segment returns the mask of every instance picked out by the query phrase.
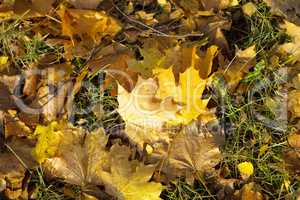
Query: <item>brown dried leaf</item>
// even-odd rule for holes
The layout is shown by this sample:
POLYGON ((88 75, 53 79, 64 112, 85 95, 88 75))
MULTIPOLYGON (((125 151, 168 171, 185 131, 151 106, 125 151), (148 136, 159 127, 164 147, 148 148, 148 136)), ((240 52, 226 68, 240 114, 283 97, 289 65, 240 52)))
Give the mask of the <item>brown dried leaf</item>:
POLYGON ((157 158, 160 162, 160 166, 158 167, 159 173, 167 178, 167 181, 173 180, 178 177, 183 176, 192 184, 194 178, 198 176, 198 173, 208 172, 213 170, 213 169, 220 161, 222 157, 220 152, 216 138, 209 134, 200 133, 196 133, 190 130, 185 130, 177 134, 172 138, 170 143, 162 149, 155 148, 155 143, 153 147, 154 150, 152 156, 150 153, 150 162, 154 162, 157 158))
POLYGON ((56 1, 54 0, 46 0, 48 1, 40 0, 33 0, 29 1, 25 0, 15 0, 14 7, 14 12, 18 14, 24 14, 25 12, 30 11, 31 12, 27 13, 27 16, 42 16, 48 13, 53 9, 52 4, 56 1))
POLYGON ((27 127, 25 123, 19 119, 17 115, 17 111, 12 110, 8 110, 4 115, 4 120, 5 134, 5 138, 8 138, 14 136, 20 137, 29 136, 32 132, 32 130, 28 127, 27 127))
POLYGON ((178 7, 182 8, 185 12, 193 14, 197 14, 200 11, 210 11, 216 9, 223 9, 232 6, 238 5, 238 2, 235 0, 174 0, 174 1, 178 7))
POLYGON ((20 82, 20 75, 1 75, 0 78, 0 110, 16 109, 17 108, 15 100, 18 97, 14 96, 15 92, 15 89, 19 86, 20 82))
POLYGON ((69 0, 67 1, 75 7, 75 8, 80 9, 96 9, 98 5, 103 1, 101 0, 69 0))
POLYGON ((25 172, 28 168, 32 168, 36 166, 36 164, 31 156, 32 145, 32 141, 25 139, 19 139, 8 142, 7 146, 8 146, 10 152, 0 153, 0 181, 5 187, 3 192, 6 197, 10 199, 16 199, 20 198, 27 199, 27 190, 25 181, 24 176, 25 178, 25 172))
POLYGON ((263 195, 259 192, 255 183, 249 183, 245 185, 244 185, 242 189, 236 192, 235 191, 235 196, 237 199, 246 200, 262 200, 264 199, 263 195))
POLYGON ((300 25, 300 16, 299 18, 300 10, 300 2, 297 0, 264 0, 271 8, 274 13, 279 15, 284 16, 290 21, 297 24, 298 25, 300 25))
MULTIPOLYGON (((132 69, 128 65, 127 61, 133 59, 134 53, 124 46, 116 43, 103 49, 98 54, 98 58, 91 61, 87 64, 87 67, 92 74, 98 73, 100 69, 107 73, 106 80, 104 87, 105 88, 114 82, 114 80, 117 80, 119 84, 123 86, 126 90, 131 91, 136 83, 138 74, 132 69)), ((117 94, 117 88, 113 86, 113 92, 111 93, 117 94)))
POLYGON ((287 151, 284 155, 284 161, 285 167, 291 175, 296 176, 294 177, 298 180, 300 180, 300 155, 299 151, 291 150, 289 151, 287 151))

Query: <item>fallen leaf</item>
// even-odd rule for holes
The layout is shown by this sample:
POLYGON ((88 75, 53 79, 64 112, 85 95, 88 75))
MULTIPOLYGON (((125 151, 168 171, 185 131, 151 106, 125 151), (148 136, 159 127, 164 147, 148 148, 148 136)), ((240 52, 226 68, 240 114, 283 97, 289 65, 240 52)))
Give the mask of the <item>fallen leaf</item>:
POLYGON ((149 48, 147 49, 140 49, 141 54, 143 58, 143 60, 139 60, 141 61, 134 59, 128 60, 128 67, 132 70, 142 75, 143 78, 148 78, 152 76, 152 70, 156 67, 161 63, 163 59, 162 60, 161 54, 157 49, 153 48, 149 48))
POLYGON ((121 86, 118 86, 118 92, 119 112, 122 117, 126 123, 135 125, 141 127, 147 127, 147 126, 158 129, 158 130, 163 127, 163 125, 169 121, 176 119, 177 105, 171 102, 164 104, 155 98, 155 94, 157 90, 157 82, 153 79, 145 79, 139 78, 135 87, 130 93, 121 86))
POLYGON ((36 75, 33 71, 29 70, 30 71, 26 72, 25 83, 23 90, 23 95, 24 95, 29 99, 33 99, 36 95, 37 87, 39 78, 37 73, 36 75))
POLYGON ((0 110, 4 110, 16 108, 16 106, 8 87, 4 84, 1 81, 0 83, 0 110))
POLYGON ((229 46, 224 34, 223 31, 229 31, 231 27, 232 22, 223 16, 219 14, 218 15, 212 14, 214 15, 206 16, 192 16, 187 18, 182 19, 182 25, 179 30, 182 33, 188 34, 191 32, 197 33, 200 29, 201 30, 201 34, 205 33, 208 37, 208 41, 212 44, 214 44, 220 47, 223 52, 229 53, 229 46))
POLYGON ((35 134, 38 139, 38 143, 33 152, 37 161, 43 165, 52 176, 63 178, 66 182, 84 187, 90 184, 101 185, 102 181, 99 180, 104 166, 108 161, 107 154, 105 151, 105 147, 107 139, 102 129, 93 132, 86 135, 86 139, 84 139, 85 135, 83 130, 73 127, 66 122, 63 121, 59 122, 53 122, 47 126, 38 126, 36 130, 35 134))
MULTIPOLYGON (((67 95, 70 94, 70 88, 72 85, 71 81, 59 86, 57 93, 55 93, 51 90, 51 86, 47 86, 41 87, 38 91, 37 95, 37 99, 32 104, 30 108, 34 109, 33 113, 37 114, 41 114, 44 118, 44 120, 50 122, 56 119, 58 116, 63 114, 64 110, 63 110, 66 100, 67 95), (34 112, 39 112, 37 113, 34 112)), ((30 109, 28 113, 31 113, 30 109)))
MULTIPOLYGON (((81 129, 73 127, 65 122, 53 122, 49 127, 41 127, 40 131, 47 135, 47 142, 41 142, 46 140, 41 134, 38 137, 38 146, 35 148, 41 147, 44 151, 34 151, 38 158, 43 158, 41 161, 43 166, 48 173, 53 176, 64 179, 65 182, 81 186, 82 191, 91 192, 94 186, 99 186, 104 185, 106 192, 120 199, 136 199, 138 194, 140 198, 147 199, 158 199, 162 189, 161 183, 148 183, 153 173, 155 166, 145 166, 136 161, 128 161, 131 151, 128 147, 113 146, 110 154, 106 149, 107 140, 108 138, 105 134, 103 129, 96 130, 90 133, 86 133, 81 129), (58 131, 52 131, 53 124, 58 126, 58 131), (47 154, 43 153, 50 147, 51 151, 51 156, 47 151, 47 154)), ((101 190, 94 188, 95 192, 100 196, 101 190)))
POLYGON ((114 145, 110 151, 110 160, 112 181, 112 185, 115 185, 118 190, 119 195, 118 196, 119 199, 132 200, 140 199, 151 200, 160 200, 160 194, 163 190, 163 186, 159 183, 149 182, 154 172, 156 165, 144 165, 138 162, 132 161, 128 161, 131 152, 130 152, 129 148, 124 146, 114 145))
POLYGON ((149 157, 148 162, 152 163, 159 162, 160 164, 157 169, 158 169, 160 175, 166 177, 168 181, 174 180, 180 176, 184 176, 189 183, 193 183, 194 178, 199 178, 199 175, 205 172, 209 172, 213 171, 214 167, 219 163, 222 157, 220 152, 216 138, 210 134, 203 133, 199 132, 194 132, 190 130, 186 129, 172 137, 169 144, 162 144, 165 146, 162 148, 157 148, 159 143, 153 145, 153 153, 149 157))
POLYGON ((256 56, 255 45, 243 50, 239 50, 236 54, 235 58, 233 58, 233 61, 229 62, 227 66, 224 66, 224 76, 228 86, 231 90, 235 89, 236 87, 243 78, 245 74, 249 71, 249 69, 255 65, 255 58, 256 56))
POLYGON ((288 109, 291 113, 291 115, 293 118, 300 117, 300 99, 299 101, 300 95, 300 91, 298 90, 293 90, 288 93, 288 109))
POLYGON ((298 90, 300 90, 300 73, 298 74, 294 77, 292 81, 293 83, 293 87, 298 90))
POLYGON ((300 25, 300 19, 299 15, 300 11, 300 4, 298 0, 283 0, 285 1, 279 0, 264 0, 271 8, 272 12, 276 14, 281 16, 285 16, 288 20, 299 25, 300 25))
POLYGON ((244 185, 242 189, 236 192, 235 191, 235 196, 237 199, 246 200, 262 200, 264 199, 263 195, 259 192, 255 183, 249 183, 245 185, 244 185))
POLYGON ((17 111, 12 110, 8 110, 4 115, 4 122, 5 134, 5 138, 8 138, 13 136, 20 137, 24 137, 29 136, 32 132, 32 131, 24 122, 19 119, 17 115, 17 111))
POLYGON ((288 151, 284 153, 284 166, 290 174, 298 180, 300 180, 300 156, 299 151, 295 150, 288 150, 288 151))
POLYGON ((153 26, 159 22, 153 17, 157 14, 155 13, 147 13, 144 11, 139 11, 135 13, 138 19, 144 23, 150 26, 153 26))
MULTIPOLYGON (((98 54, 98 58, 92 60, 86 65, 89 70, 91 75, 95 74, 102 70, 106 72, 106 78, 105 76, 106 81, 104 86, 105 90, 109 85, 114 83, 116 81, 121 85, 128 91, 131 91, 135 85, 138 77, 138 73, 133 69, 129 67, 128 62, 133 59, 134 55, 129 49, 122 45, 115 43, 107 47, 102 49, 98 54)), ((112 91, 113 94, 117 94, 117 88, 113 87, 112 91)))
POLYGON ((249 2, 242 6, 243 13, 248 16, 251 17, 257 10, 256 5, 251 2, 249 2))
POLYGON ((173 1, 181 8, 183 8, 184 11, 188 13, 195 14, 200 11, 209 11, 215 9, 223 9, 232 6, 238 5, 238 2, 235 0, 194 0, 190 1, 186 0, 175 0, 177 1, 173 1))
POLYGON ((25 174, 26 170, 36 167, 36 164, 32 158, 30 153, 33 147, 32 141, 25 139, 14 139, 7 142, 6 146, 9 147, 8 151, 0 153, 0 180, 5 186, 4 190, 2 191, 5 196, 10 199, 27 199, 27 191, 25 179, 25 174))
POLYGON ((76 34, 82 37, 86 34, 88 36, 95 42, 100 42, 103 37, 107 35, 114 37, 121 29, 119 24, 114 18, 107 16, 102 10, 101 12, 88 10, 71 9, 67 9, 62 7, 58 12, 62 21, 62 33, 67 36, 71 38, 74 45, 74 41, 73 39, 76 34))
POLYGON ((286 21, 285 20, 283 24, 281 24, 281 28, 286 30, 286 33, 291 37, 292 41, 278 46, 278 50, 280 54, 286 55, 286 54, 293 57, 295 61, 300 60, 300 53, 299 46, 298 42, 300 38, 300 34, 299 33, 300 27, 290 22, 286 21))
POLYGON ((53 9, 52 4, 56 1, 54 0, 45 1, 43 0, 32 0, 29 2, 25 0, 15 0, 14 5, 14 12, 21 15, 28 11, 31 11, 25 15, 30 17, 33 16, 40 16, 44 15, 48 13, 53 9))
POLYGON ((0 110, 16 109, 17 107, 15 100, 17 98, 15 95, 16 87, 17 89, 19 85, 20 87, 21 80, 21 76, 19 75, 6 75, 2 74, 4 75, 0 75, 0 110))
POLYGON ((103 1, 101 0, 69 0, 67 1, 75 7, 75 8, 80 9, 96 9, 98 5, 103 1))
MULTIPOLYGON (((175 75, 175 78, 176 82, 177 82, 179 78, 179 74, 184 72, 189 66, 191 66, 192 59, 193 53, 193 47, 186 47, 178 45, 173 48, 170 48, 166 50, 166 57, 163 61, 162 67, 163 66, 167 67, 171 66, 173 67, 173 71, 175 75)), ((199 61, 194 61, 197 62, 199 61)))
POLYGON ((296 133, 293 133, 289 135, 288 139, 289 145, 293 148, 295 148, 300 149, 300 134, 296 133))
POLYGON ((169 143, 170 138, 170 134, 172 134, 172 126, 177 125, 186 125, 190 123, 194 120, 199 120, 203 123, 206 123, 215 119, 214 114, 206 107, 208 100, 206 99, 201 99, 201 95, 205 87, 207 80, 202 79, 199 77, 199 73, 194 67, 196 58, 196 48, 194 48, 191 65, 185 72, 180 74, 178 86, 176 85, 175 78, 172 71, 172 68, 165 69, 161 68, 157 68, 153 71, 155 79, 151 78, 147 79, 139 78, 135 87, 131 92, 129 92, 121 86, 118 87, 118 97, 119 107, 118 111, 122 117, 126 124, 125 132, 132 141, 136 144, 138 144, 140 149, 143 149, 144 144, 153 144, 157 142, 169 143))
POLYGON ((20 197, 22 193, 22 182, 25 176, 25 173, 26 169, 22 166, 20 162, 13 154, 9 153, 1 153, 0 158, 1 165, 0 166, 0 180, 4 182, 5 183, 5 187, 3 190, 3 192, 7 198, 14 199, 16 199, 20 197), (11 192, 13 191, 17 191, 18 189, 18 192, 11 192))
POLYGON ((33 152, 33 155, 37 161, 37 162, 42 163, 47 159, 47 158, 52 157, 56 154, 60 141, 60 136, 61 138, 63 133, 58 129, 61 128, 57 122, 52 122, 51 124, 45 127, 46 126, 39 125, 37 126, 33 135, 36 137, 38 137, 38 141, 35 148, 33 152))
POLYGON ((214 46, 209 47, 206 51, 206 52, 205 56, 201 59, 200 60, 199 65, 199 69, 200 77, 203 79, 207 79, 211 73, 212 72, 213 62, 214 58, 217 56, 218 52, 218 47, 213 45, 214 46))

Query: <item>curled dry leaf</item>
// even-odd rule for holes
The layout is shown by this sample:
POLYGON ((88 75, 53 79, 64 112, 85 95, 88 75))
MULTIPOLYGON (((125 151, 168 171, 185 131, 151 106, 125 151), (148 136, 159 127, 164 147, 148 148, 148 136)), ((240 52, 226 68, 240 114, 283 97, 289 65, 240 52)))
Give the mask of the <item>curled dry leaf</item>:
POLYGON ((52 121, 56 119, 59 115, 63 113, 63 110, 67 96, 71 94, 72 83, 69 79, 73 69, 69 63, 65 63, 61 64, 58 64, 47 66, 43 69, 33 69, 26 72, 25 77, 26 78, 25 85, 23 90, 25 97, 27 93, 32 101, 26 105, 19 99, 18 104, 21 111, 20 116, 25 123, 31 126, 36 126, 41 118, 42 116, 45 121, 52 121), (41 87, 38 88, 37 84, 38 80, 41 87))
POLYGON ((0 82, 0 110, 3 110, 12 109, 16 107, 13 99, 8 87, 4 84, 0 82))
POLYGON ((5 75, 1 75, 0 78, 0 110, 5 110, 12 109, 16 108, 14 97, 15 90, 20 83, 20 76, 18 75, 10 75, 12 76, 5 75))
POLYGON ((35 73, 30 70, 27 72, 26 73, 26 77, 25 84, 23 90, 23 95, 25 95, 28 99, 32 99, 34 98, 36 94, 38 81, 39 79, 38 74, 33 74, 35 73))
POLYGON ((245 185, 244 185, 241 190, 237 191, 236 191, 234 195, 235 195, 236 199, 247 200, 262 200, 264 199, 263 195, 259 192, 258 187, 255 183, 249 183, 245 185))
POLYGON ((74 43, 73 36, 78 35, 83 38, 85 34, 89 37, 95 42, 100 42, 103 37, 107 35, 114 37, 121 29, 119 23, 114 19, 105 14, 105 12, 101 11, 102 12, 87 10, 71 9, 67 9, 63 7, 58 11, 62 22, 62 33, 67 36, 69 36, 74 43))
POLYGON ((33 102, 34 110, 40 112, 36 114, 41 113, 44 119, 44 120, 49 122, 55 120, 59 115, 63 114, 63 110, 65 103, 67 95, 70 94, 70 88, 72 85, 71 81, 59 86, 57 93, 55 93, 51 90, 51 86, 47 86, 41 87, 38 91, 37 98, 35 102, 33 102))
POLYGON ((131 153, 129 147, 112 146, 111 153, 107 151, 106 146, 108 138, 105 134, 103 129, 99 129, 89 133, 84 132, 83 130, 73 127, 65 122, 53 122, 47 127, 38 127, 37 131, 38 139, 38 143, 34 151, 36 156, 43 166, 49 175, 64 179, 66 182, 80 186, 84 192, 92 192, 99 198, 103 197, 103 191, 99 190, 96 186, 104 186, 107 193, 120 199, 131 200, 139 198, 153 200, 158 199, 162 189, 161 184, 148 182, 153 174, 154 166, 145 166, 136 161, 128 161, 131 153), (50 155, 48 149, 52 150, 50 155))
POLYGON ((298 43, 299 39, 300 39, 300 35, 299 30, 300 32, 300 27, 296 25, 293 23, 286 21, 284 21, 284 22, 281 26, 282 29, 285 29, 286 33, 291 37, 292 41, 278 46, 278 49, 279 53, 286 55, 286 54, 290 56, 291 55, 296 60, 294 61, 300 60, 300 47, 298 43))
POLYGON ((17 111, 13 110, 9 110, 4 113, 4 122, 5 134, 5 138, 8 138, 14 136, 20 137, 29 136, 32 132, 32 131, 24 122, 20 120, 17 114, 17 111))

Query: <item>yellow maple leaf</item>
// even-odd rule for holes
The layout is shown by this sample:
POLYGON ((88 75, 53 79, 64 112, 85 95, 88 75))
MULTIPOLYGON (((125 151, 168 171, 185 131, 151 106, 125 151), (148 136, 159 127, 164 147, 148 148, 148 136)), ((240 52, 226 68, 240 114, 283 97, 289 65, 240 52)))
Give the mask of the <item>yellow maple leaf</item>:
MULTIPOLYGON (((175 77, 171 68, 155 68, 153 71, 154 78, 143 79, 142 77, 139 77, 135 87, 130 93, 120 85, 118 87, 118 97, 119 107, 118 111, 126 123, 126 132, 131 139, 142 148, 145 143, 151 144, 157 142, 164 142, 169 143, 171 130, 167 129, 177 125, 186 125, 190 123, 194 120, 200 119, 204 123, 215 119, 214 115, 207 107, 208 99, 202 99, 202 94, 208 81, 200 78, 199 73, 195 66, 199 59, 196 53, 196 47, 193 46, 190 65, 183 73, 179 74, 179 83, 176 85, 175 77)), ((210 59, 214 59, 212 55, 210 59)), ((163 63, 160 59, 159 63, 163 63)))
POLYGON ((128 148, 124 146, 114 145, 110 152, 111 156, 111 163, 112 181, 113 185, 115 185, 119 192, 118 196, 120 199, 131 200, 141 199, 146 200, 160 200, 160 194, 164 187, 159 183, 149 182, 154 172, 156 165, 144 165, 137 162, 132 162, 128 161, 128 157, 130 156, 130 152, 128 148))
POLYGON ((73 36, 76 35, 82 36, 85 34, 92 38, 95 42, 99 42, 104 36, 108 35, 113 36, 118 33, 121 29, 120 25, 114 18, 110 17, 103 12, 94 11, 90 10, 70 9, 66 9, 65 7, 61 7, 61 8, 58 12, 61 18, 62 22, 62 34, 69 36, 73 41, 73 36))
MULTIPOLYGON (((187 68, 185 72, 179 75, 179 83, 176 87, 175 78, 171 68, 167 69, 159 69, 153 70, 157 78, 159 83, 159 87, 157 93, 158 97, 163 99, 164 98, 171 97, 177 102, 183 105, 179 112, 178 112, 175 120, 169 122, 174 125, 183 124, 188 124, 193 120, 197 119, 199 115, 209 112, 206 107, 209 100, 203 100, 201 97, 207 83, 207 79, 201 79, 199 75, 199 71, 195 69, 195 64, 199 59, 196 53, 196 47, 194 47, 192 51, 191 62, 191 67, 187 68)), ((204 121, 208 121, 214 119, 211 116, 207 118, 203 118, 204 121)), ((207 57, 205 63, 211 64, 207 57)), ((209 56, 212 60, 215 56, 209 56)), ((211 50, 213 52, 217 50, 211 50)))
POLYGON ((207 81, 208 80, 204 80, 199 77, 199 73, 193 66, 189 68, 182 74, 180 74, 180 78, 179 85, 181 93, 178 99, 175 99, 179 102, 181 102, 184 104, 183 108, 179 112, 178 118, 180 123, 187 124, 191 122, 192 120, 196 120, 201 113, 205 113, 207 111, 206 108, 208 101, 209 100, 202 100, 201 97, 206 85, 207 81))

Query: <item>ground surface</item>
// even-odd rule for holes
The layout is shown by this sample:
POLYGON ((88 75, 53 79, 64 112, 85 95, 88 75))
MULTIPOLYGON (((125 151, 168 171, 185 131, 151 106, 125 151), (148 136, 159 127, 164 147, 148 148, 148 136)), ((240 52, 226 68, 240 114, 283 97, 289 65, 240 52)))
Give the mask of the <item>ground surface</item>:
POLYGON ((300 115, 300 16, 300 2, 293 0, 176 0, 52 0, 48 1, 0 0, 0 111, 1 127, 0 150, 0 199, 39 199, 43 200, 62 199, 121 199, 132 200, 241 199, 245 200, 276 199, 300 200, 300 127, 298 122, 300 115))

